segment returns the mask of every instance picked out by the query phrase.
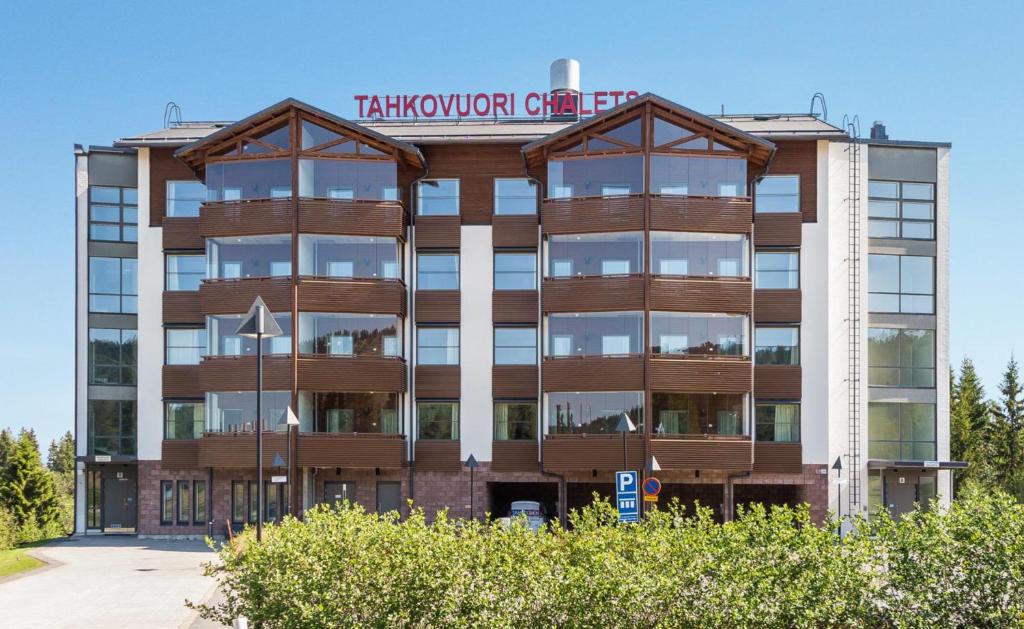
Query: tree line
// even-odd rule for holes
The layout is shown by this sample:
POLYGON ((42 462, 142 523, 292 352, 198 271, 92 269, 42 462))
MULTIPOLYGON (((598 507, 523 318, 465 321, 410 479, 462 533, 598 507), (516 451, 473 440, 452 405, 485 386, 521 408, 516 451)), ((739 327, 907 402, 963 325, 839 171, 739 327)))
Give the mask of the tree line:
POLYGON ((8 548, 18 544, 67 535, 73 531, 75 470, 74 437, 67 431, 60 439, 51 441, 48 451, 47 460, 44 465, 36 434, 30 429, 22 429, 16 437, 11 430, 0 431, 0 549, 8 548))

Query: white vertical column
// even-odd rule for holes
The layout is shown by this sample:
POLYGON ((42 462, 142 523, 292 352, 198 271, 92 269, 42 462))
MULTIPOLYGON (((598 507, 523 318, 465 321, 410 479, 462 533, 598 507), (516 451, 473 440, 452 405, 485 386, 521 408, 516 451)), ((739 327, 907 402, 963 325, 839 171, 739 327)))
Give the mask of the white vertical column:
POLYGON ((161 456, 161 445, 163 434, 162 370, 164 350, 162 311, 162 297, 164 282, 164 262, 162 242, 162 227, 150 227, 150 149, 140 148, 138 154, 138 342, 137 410, 138 416, 137 436, 139 460, 159 460, 161 456))
MULTIPOLYGON (((949 148, 937 148, 936 211, 936 346, 936 395, 937 459, 950 460, 949 373, 949 347, 950 325, 949 296, 950 245, 949 182, 949 148)), ((939 472, 937 489, 943 504, 948 504, 952 494, 952 472, 939 472)))
MULTIPOLYGON (((76 202, 76 288, 76 345, 75 349, 76 373, 76 402, 75 406, 76 456, 87 455, 88 437, 87 403, 88 393, 88 189, 89 184, 88 167, 88 155, 76 155, 75 172, 76 202)), ((75 519, 75 533, 84 533, 86 528, 85 516, 86 500, 86 489, 83 463, 76 463, 76 493, 77 497, 75 519)))
POLYGON ((491 460, 493 429, 492 369, 493 363, 493 321, 492 317, 493 261, 492 227, 488 225, 461 226, 460 277, 460 355, 461 389, 460 417, 461 427, 461 457, 464 461, 471 453, 481 462, 491 460))

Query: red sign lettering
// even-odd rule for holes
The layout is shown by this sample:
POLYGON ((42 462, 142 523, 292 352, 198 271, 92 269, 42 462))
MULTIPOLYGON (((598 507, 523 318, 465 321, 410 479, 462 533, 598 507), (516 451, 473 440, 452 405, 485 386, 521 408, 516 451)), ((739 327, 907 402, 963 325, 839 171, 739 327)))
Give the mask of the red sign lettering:
MULTIPOLYGON (((517 98, 514 92, 480 92, 460 94, 437 94, 355 95, 359 118, 403 118, 407 119, 440 117, 449 118, 516 116, 517 98)), ((530 117, 547 116, 586 116, 600 113, 639 96, 639 92, 632 90, 612 90, 589 93, 551 92, 528 92, 522 100, 520 110, 530 117)))

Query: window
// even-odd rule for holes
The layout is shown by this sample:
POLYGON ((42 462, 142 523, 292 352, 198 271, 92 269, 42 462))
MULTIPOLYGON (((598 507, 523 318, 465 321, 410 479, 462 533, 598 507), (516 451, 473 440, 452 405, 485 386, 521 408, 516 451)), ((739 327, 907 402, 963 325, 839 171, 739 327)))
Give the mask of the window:
POLYGON ((185 439, 190 440, 201 438, 205 428, 205 404, 201 401, 182 401, 180 402, 165 402, 164 439, 171 440, 185 439))
POLYGON ((733 234, 714 234, 675 232, 651 232, 651 273, 655 275, 670 276, 715 277, 749 277, 748 263, 749 255, 748 239, 745 235, 733 234))
POLYGON ((101 491, 102 483, 102 472, 98 470, 88 469, 85 471, 86 477, 86 507, 87 529, 99 529, 102 525, 101 517, 102 511, 101 503, 102 495, 101 491))
POLYGON ((166 181, 166 216, 171 217, 198 217, 200 208, 207 196, 206 186, 202 183, 197 181, 166 181))
POLYGON ((206 257, 201 255, 170 255, 166 255, 166 291, 197 291, 206 274, 206 257))
POLYGON ((233 524, 241 524, 245 522, 247 513, 246 483, 243 481, 232 481, 231 486, 231 519, 233 524))
POLYGON ((207 197, 209 201, 235 201, 255 199, 291 197, 292 163, 291 159, 256 159, 254 160, 210 162, 206 166, 207 197))
POLYGON ((417 406, 418 420, 418 438, 425 440, 459 440, 459 402, 419 402, 417 406))
MULTIPOLYGON (((205 406, 207 413, 205 432, 223 432, 252 431, 256 425, 256 396, 254 391, 207 392, 205 399, 205 406)), ((291 404, 291 393, 287 391, 263 391, 262 409, 264 426, 272 428, 284 412, 291 404)))
POLYGON ((913 313, 934 314, 934 258, 922 256, 905 256, 881 254, 869 254, 869 276, 868 283, 870 312, 913 313))
POLYGON ((206 481, 202 480, 195 480, 193 483, 193 524, 198 525, 204 525, 207 523, 206 508, 206 481))
POLYGON ((547 357, 626 355, 643 353, 643 314, 639 312, 611 313, 567 313, 552 314, 548 316, 548 338, 547 357))
POLYGON ((745 396, 720 394, 700 393, 685 394, 654 392, 652 396, 652 409, 655 435, 660 436, 685 435, 702 435, 745 436, 749 434, 746 428, 745 415, 745 396))
POLYGON ((137 353, 137 330, 129 329, 117 329, 89 328, 89 383, 107 385, 136 385, 137 353))
POLYGON ((89 239, 95 241, 107 241, 138 242, 138 221, 137 188, 101 187, 92 185, 89 189, 89 239))
POLYGON ((547 241, 549 264, 548 277, 565 277, 613 275, 641 273, 643 269, 644 251, 643 235, 639 232, 561 235, 551 235, 547 241))
POLYGON ((174 482, 169 481, 161 481, 160 485, 161 489, 161 502, 160 525, 169 525, 173 524, 175 510, 174 506, 174 482))
POLYGON ((800 212, 800 175, 775 175, 763 177, 756 187, 756 201, 755 208, 757 213, 769 213, 800 212))
POLYGON ((931 330, 921 330, 886 328, 868 328, 868 386, 887 387, 935 387, 935 332, 931 330))
POLYGON ((494 259, 494 290, 536 290, 536 254, 532 252, 522 252, 520 253, 496 253, 494 259))
POLYGON ((620 392, 553 392, 548 394, 548 431, 552 434, 617 434, 616 428, 622 413, 626 412, 637 428, 637 434, 643 434, 643 392, 637 391, 620 392))
POLYGON ((177 483, 177 525, 189 525, 192 518, 190 483, 188 480, 179 480, 177 483))
POLYGON ((225 238, 206 238, 206 270, 210 279, 234 279, 276 277, 286 277, 291 275, 292 249, 290 235, 266 235, 225 238))
POLYGON ((798 252, 781 251, 777 252, 759 251, 755 257, 755 289, 799 289, 799 256, 798 252))
POLYGON ((435 180, 427 180, 419 182, 417 186, 417 200, 418 214, 422 216, 459 215, 459 179, 437 179, 435 180))
POLYGON ((299 396, 299 408, 300 432, 345 433, 401 434, 399 397, 397 393, 365 392, 318 392, 300 391, 299 396))
POLYGON ((400 319, 394 315, 366 314, 345 314, 301 312, 299 316, 299 354, 323 354, 335 356, 368 356, 401 357, 403 353, 401 336, 402 328, 400 319))
POLYGON ((869 416, 869 458, 887 460, 934 460, 936 453, 935 404, 912 403, 868 402, 869 416))
MULTIPOLYGON (((397 163, 390 160, 372 159, 298 159, 299 185, 299 196, 335 199, 353 199, 383 201, 398 201, 397 163)), ((360 146, 370 150, 366 144, 360 146)))
POLYGON ((793 327, 757 327, 755 331, 755 363, 759 365, 800 365, 799 338, 799 328, 793 327))
POLYGON ((934 185, 930 183, 921 183, 873 180, 869 182, 869 237, 934 240, 934 230, 935 209, 934 200, 934 185))
POLYGON ((537 363, 536 340, 537 336, 536 328, 512 327, 494 328, 494 365, 533 365, 537 363))
POLYGON ((733 158, 674 155, 651 155, 650 162, 651 194, 670 196, 738 197, 746 196, 746 160, 733 158))
POLYGON ((611 157, 593 157, 564 160, 549 160, 548 165, 548 198, 570 198, 616 196, 644 193, 644 159, 643 154, 611 157))
POLYGON ((299 235, 299 274, 303 276, 328 277, 343 279, 401 279, 401 248, 396 238, 387 237, 308 235, 299 235))
POLYGON ((747 356, 747 337, 748 321, 747 317, 734 315, 663 312, 651 312, 651 345, 653 353, 660 356, 671 355, 747 356))
POLYGON ((498 441, 515 440, 535 440, 537 431, 537 404, 533 402, 494 402, 494 440, 498 441))
MULTIPOLYGON (((207 317, 208 356, 256 356, 256 339, 243 337, 236 334, 244 315, 212 315, 207 317)), ((288 355, 292 352, 291 341, 292 322, 290 313, 273 313, 273 317, 282 330, 283 335, 263 339, 263 345, 262 349, 264 354, 288 355)))
POLYGON ((800 441, 800 403, 757 403, 755 409, 756 441, 796 443, 800 441))
POLYGON ((137 260, 132 258, 89 257, 89 311, 95 313, 120 313, 133 314, 137 313, 137 260))
POLYGON ((132 400, 88 400, 88 455, 135 456, 136 452, 136 402, 132 400))
POLYGON ((207 349, 207 333, 205 328, 166 328, 165 333, 165 364, 172 365, 198 365, 207 349))
POLYGON ((499 215, 529 215, 536 214, 537 208, 537 185, 528 179, 504 179, 496 178, 494 184, 494 214, 499 215))
POLYGON ((459 254, 417 254, 417 290, 459 290, 459 254))
POLYGON ((417 365, 459 365, 459 328, 438 328, 422 327, 417 329, 417 365))

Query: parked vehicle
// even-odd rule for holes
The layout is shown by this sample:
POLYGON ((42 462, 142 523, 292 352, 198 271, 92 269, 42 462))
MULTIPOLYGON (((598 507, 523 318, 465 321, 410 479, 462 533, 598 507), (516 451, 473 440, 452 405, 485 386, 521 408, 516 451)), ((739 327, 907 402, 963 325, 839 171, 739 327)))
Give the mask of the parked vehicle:
POLYGON ((535 532, 539 531, 548 521, 548 518, 545 506, 541 502, 526 500, 513 501, 510 506, 509 517, 513 520, 518 517, 525 515, 529 527, 535 532))

